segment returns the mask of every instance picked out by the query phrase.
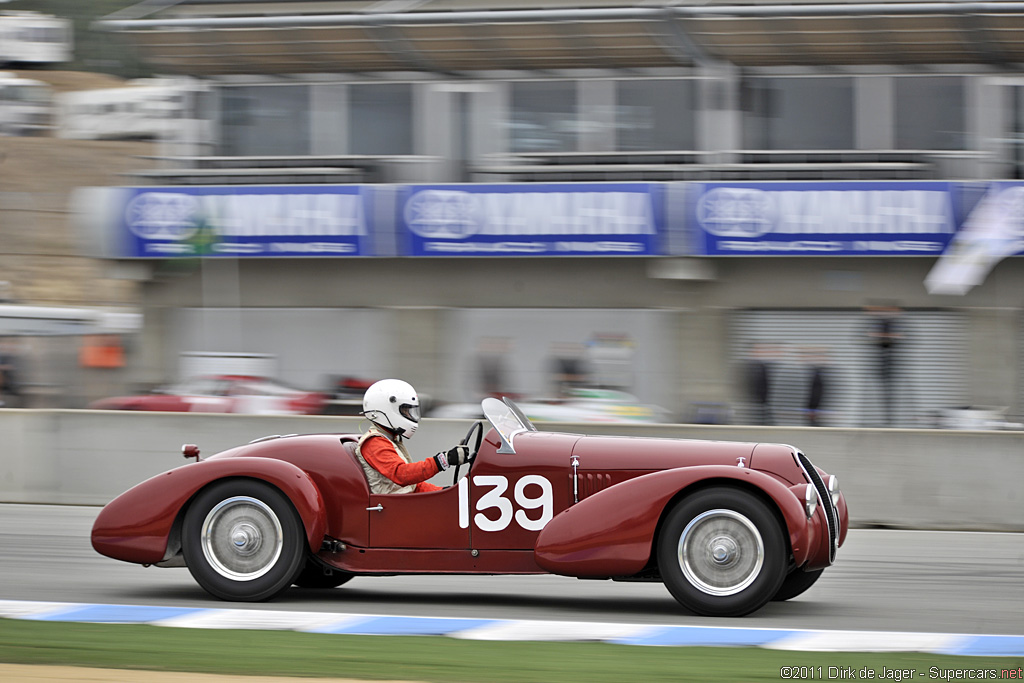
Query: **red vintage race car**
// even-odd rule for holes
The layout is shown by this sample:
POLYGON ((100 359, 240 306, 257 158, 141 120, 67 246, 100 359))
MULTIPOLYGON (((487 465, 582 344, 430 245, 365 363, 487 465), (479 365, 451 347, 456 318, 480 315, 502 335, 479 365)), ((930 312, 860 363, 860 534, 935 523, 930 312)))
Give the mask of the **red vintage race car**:
POLYGON ((774 444, 595 436, 538 431, 512 401, 487 398, 482 405, 490 429, 476 421, 465 438, 473 457, 463 478, 456 470, 452 486, 432 493, 373 495, 353 451, 358 435, 324 434, 265 438, 200 460, 195 446, 185 446, 185 454, 198 460, 154 477, 121 494, 101 511, 92 530, 92 544, 99 553, 124 561, 163 566, 187 566, 198 583, 212 595, 226 600, 257 601, 271 598, 290 586, 334 588, 357 576, 408 574, 556 574, 583 578, 662 581, 682 606, 703 615, 736 616, 750 613, 772 600, 785 600, 806 591, 832 563, 848 532, 848 507, 835 479, 818 469, 796 447, 774 444))

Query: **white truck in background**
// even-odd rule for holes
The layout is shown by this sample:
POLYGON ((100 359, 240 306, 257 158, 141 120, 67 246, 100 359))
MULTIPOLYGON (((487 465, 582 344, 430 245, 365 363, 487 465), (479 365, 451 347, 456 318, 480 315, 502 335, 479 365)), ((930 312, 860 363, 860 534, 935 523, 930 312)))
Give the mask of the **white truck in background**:
POLYGON ((206 88, 198 80, 183 78, 150 78, 128 81, 123 86, 66 92, 55 96, 56 124, 59 137, 71 139, 101 140, 106 139, 162 140, 201 139, 205 137, 202 130, 210 124, 196 119, 196 99, 206 88))
POLYGON ((0 135, 24 136, 48 134, 53 126, 53 95, 51 87, 46 83, 34 79, 24 78, 9 72, 0 72, 0 135))
POLYGON ((226 375, 273 378, 277 376, 277 356, 270 354, 235 352, 182 352, 180 355, 179 376, 183 381, 199 377, 208 377, 226 375))
POLYGON ((52 65, 71 61, 73 56, 73 28, 71 20, 31 11, 2 11, 0 15, 0 64, 15 65, 28 67, 52 65))

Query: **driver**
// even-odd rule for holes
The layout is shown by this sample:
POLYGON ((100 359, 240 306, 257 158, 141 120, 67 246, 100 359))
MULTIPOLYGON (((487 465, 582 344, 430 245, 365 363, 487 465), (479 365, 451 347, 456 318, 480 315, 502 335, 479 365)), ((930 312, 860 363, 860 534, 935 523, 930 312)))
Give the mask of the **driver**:
POLYGON ((372 384, 364 394, 362 413, 372 424, 359 440, 356 447, 356 455, 366 474, 372 494, 383 494, 438 491, 442 488, 426 482, 426 480, 454 465, 460 465, 468 462, 469 448, 462 444, 421 461, 413 462, 401 441, 412 437, 417 428, 420 417, 420 407, 415 389, 409 383, 395 379, 385 379, 372 384))

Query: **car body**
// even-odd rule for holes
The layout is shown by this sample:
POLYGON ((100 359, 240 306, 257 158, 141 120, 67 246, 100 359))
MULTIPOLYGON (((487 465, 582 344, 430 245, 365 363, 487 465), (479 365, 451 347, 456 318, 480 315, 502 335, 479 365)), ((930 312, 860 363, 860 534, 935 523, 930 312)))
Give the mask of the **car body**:
POLYGON ((322 393, 292 388, 269 378, 245 375, 216 375, 192 378, 178 385, 161 389, 149 394, 101 399, 90 404, 92 409, 225 413, 271 414, 319 414, 323 412, 328 398, 322 393))
POLYGON ((199 584, 214 596, 231 600, 267 600, 290 586, 335 587, 356 576, 407 574, 556 574, 583 578, 662 581, 681 604, 699 614, 735 617, 804 592, 833 562, 849 528, 846 502, 833 477, 815 468, 799 450, 787 445, 633 437, 615 437, 539 431, 512 401, 487 398, 482 406, 490 427, 475 422, 464 440, 474 457, 453 485, 434 493, 373 495, 353 450, 359 435, 320 434, 266 438, 199 460, 198 447, 185 446, 184 453, 197 461, 148 479, 110 502, 97 517, 91 534, 95 550, 112 558, 146 565, 187 566, 199 584))

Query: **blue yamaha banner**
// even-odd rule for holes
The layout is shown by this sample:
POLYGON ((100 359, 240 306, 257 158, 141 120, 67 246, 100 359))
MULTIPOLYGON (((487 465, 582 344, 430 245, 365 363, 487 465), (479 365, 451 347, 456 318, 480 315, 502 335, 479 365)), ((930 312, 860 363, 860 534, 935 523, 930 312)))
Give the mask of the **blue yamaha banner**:
POLYGON ((955 184, 942 182, 788 182, 695 184, 690 189, 687 214, 691 232, 693 253, 700 255, 928 255, 935 256, 943 251, 956 231, 960 209, 955 184))
POLYGON ((659 237, 663 230, 663 187, 655 184, 629 183, 561 183, 557 184, 494 184, 410 186, 401 189, 397 210, 401 254, 416 256, 571 256, 660 255, 662 251, 659 237))
POLYGON ((150 258, 195 257, 353 256, 369 254, 370 187, 310 185, 303 186, 201 186, 125 188, 121 210, 124 256, 150 258))

